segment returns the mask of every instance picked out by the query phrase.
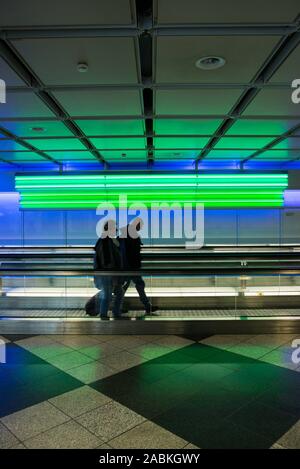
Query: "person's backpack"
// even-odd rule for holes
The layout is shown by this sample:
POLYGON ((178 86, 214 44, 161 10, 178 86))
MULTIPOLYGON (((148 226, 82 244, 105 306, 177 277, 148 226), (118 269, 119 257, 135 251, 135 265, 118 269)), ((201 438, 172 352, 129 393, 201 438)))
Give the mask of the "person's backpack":
POLYGON ((86 316, 87 315, 93 317, 95 317, 100 314, 100 310, 99 306, 100 304, 99 297, 99 293, 98 293, 89 299, 85 305, 86 316))

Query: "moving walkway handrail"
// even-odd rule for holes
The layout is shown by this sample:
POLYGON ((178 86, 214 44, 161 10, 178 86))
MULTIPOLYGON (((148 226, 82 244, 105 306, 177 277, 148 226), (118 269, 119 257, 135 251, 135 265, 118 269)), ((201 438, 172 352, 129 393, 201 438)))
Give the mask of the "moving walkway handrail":
MULTIPOLYGON (((226 259, 231 258, 245 260, 249 259, 253 260, 270 259, 276 258, 280 259, 289 258, 294 258, 298 257, 300 260, 300 252, 282 252, 278 251, 274 252, 264 252, 260 253, 254 252, 247 252, 243 253, 239 252, 215 252, 209 253, 198 251, 196 252, 192 250, 186 250, 182 252, 172 253, 160 253, 162 252, 152 253, 142 252, 143 259, 178 259, 187 258, 190 260, 195 260, 202 259, 200 260, 226 259)), ((23 261, 29 259, 92 259, 93 255, 93 252, 87 253, 51 253, 47 254, 41 253, 8 253, 2 254, 0 250, 0 262, 10 259, 17 259, 23 261)))
POLYGON ((199 267, 183 269, 172 269, 168 268, 154 269, 143 269, 136 271, 111 271, 105 270, 99 271, 91 269, 50 269, 35 269, 31 268, 30 270, 22 268, 18 269, 14 269, 0 268, 0 277, 11 277, 16 276, 21 277, 69 277, 92 276, 122 276, 126 277, 139 276, 149 277, 162 276, 223 276, 249 275, 250 274, 259 276, 264 275, 288 275, 300 275, 300 263, 298 267, 292 267, 284 265, 276 267, 264 267, 260 268, 256 266, 252 267, 248 266, 216 268, 212 269, 207 267, 199 268, 199 267))

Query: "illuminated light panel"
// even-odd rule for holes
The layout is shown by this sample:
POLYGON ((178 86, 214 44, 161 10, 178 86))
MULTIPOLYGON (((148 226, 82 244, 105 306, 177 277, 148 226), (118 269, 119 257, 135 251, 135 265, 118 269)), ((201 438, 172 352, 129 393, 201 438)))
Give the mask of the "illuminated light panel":
POLYGON ((119 195, 126 195, 128 204, 137 203, 142 203, 149 207, 156 203, 203 203, 205 207, 211 208, 220 207, 227 208, 250 207, 283 207, 283 192, 288 186, 288 176, 284 174, 152 174, 110 174, 106 174, 56 175, 16 175, 16 188, 21 194, 21 208, 26 209, 70 209, 95 209, 99 204, 104 202, 119 205, 119 195))
POLYGON ((222 120, 214 119, 154 119, 154 130, 157 135, 212 135, 222 123, 222 120))
POLYGON ((272 136, 276 137, 280 135, 289 130, 295 126, 295 121, 291 120, 277 119, 247 119, 243 118, 236 121, 230 128, 225 135, 230 135, 238 136, 236 135, 255 136, 259 135, 272 136))
POLYGON ((272 141, 274 137, 267 137, 269 138, 263 137, 232 137, 226 136, 221 138, 219 142, 215 145, 215 149, 261 149, 272 141))

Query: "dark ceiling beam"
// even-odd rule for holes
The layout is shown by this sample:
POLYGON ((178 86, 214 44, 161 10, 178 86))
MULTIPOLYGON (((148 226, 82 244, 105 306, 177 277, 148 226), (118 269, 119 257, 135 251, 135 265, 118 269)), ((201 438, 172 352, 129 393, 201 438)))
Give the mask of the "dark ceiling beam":
MULTIPOLYGON (((139 115, 117 115, 87 116, 72 116, 72 120, 84 120, 88 121, 105 120, 142 120, 148 118, 154 118, 157 120, 205 120, 224 120, 224 118, 234 119, 234 117, 227 114, 217 115, 219 114, 209 114, 211 115, 197 114, 188 115, 174 114, 170 115, 166 114, 162 115, 150 114, 141 114, 139 115)), ((0 125, 1 121, 14 122, 57 122, 55 121, 64 122, 69 120, 68 118, 50 117, 9 117, 5 118, 0 118, 0 125)), ((240 121, 249 120, 263 121, 266 120, 292 120, 300 121, 300 113, 298 116, 294 115, 292 116, 288 115, 276 116, 272 115, 248 116, 239 116, 240 121)))
MULTIPOLYGON (((241 115, 261 90, 255 85, 259 85, 267 83, 291 53, 300 43, 300 32, 297 32, 282 39, 278 44, 276 49, 269 57, 259 72, 257 73, 252 82, 252 87, 245 91, 243 93, 237 102, 229 113, 230 117, 227 117, 216 131, 214 136, 210 140, 201 152, 196 160, 196 165, 208 155, 222 137, 229 129, 233 124, 241 115)), ((247 161, 255 155, 252 155, 241 162, 241 167, 247 161)))
POLYGON ((145 134, 147 142, 146 148, 147 154, 147 161, 149 165, 153 165, 154 159, 153 130, 153 120, 154 108, 152 83, 153 85, 153 63, 152 59, 153 53, 153 38, 151 32, 150 32, 153 25, 153 0, 135 0, 136 8, 136 13, 138 29, 140 33, 138 40, 139 48, 139 57, 141 82, 144 86, 142 92, 145 128, 145 134))
POLYGON ((297 25, 290 24, 274 26, 270 25, 262 25, 256 24, 243 26, 232 24, 222 24, 211 25, 204 24, 206 25, 199 25, 195 27, 194 25, 188 26, 187 25, 181 26, 158 26, 153 29, 153 33, 158 36, 225 36, 229 35, 231 36, 235 35, 239 36, 248 35, 246 36, 253 35, 257 36, 261 35, 266 36, 270 35, 273 36, 281 36, 299 31, 297 25))
MULTIPOLYGON (((0 29, 0 38, 11 40, 25 38, 53 38, 108 37, 138 37, 146 28, 151 35, 159 36, 193 36, 210 35, 214 36, 233 35, 273 35, 284 36, 298 31, 300 26, 296 23, 285 23, 273 25, 267 24, 257 24, 255 23, 246 25, 226 24, 219 24, 181 25, 155 25, 151 24, 144 29, 144 25, 138 22, 138 27, 123 27, 115 25, 100 27, 75 27, 71 28, 57 27, 52 27, 25 29, 15 29, 4 28, 0 29)), ((145 5, 144 12, 147 8, 148 0, 144 0, 145 5)), ((141 2, 136 0, 136 4, 141 2)), ((139 22, 139 15, 137 15, 138 20, 139 22)))
POLYGON ((140 30, 135 27, 128 28, 116 27, 108 27, 110 26, 101 28, 97 27, 85 28, 80 27, 76 28, 63 28, 58 27, 53 28, 33 29, 0 29, 0 38, 7 40, 23 39, 54 38, 79 38, 112 37, 136 37, 140 34, 140 30))
MULTIPOLYGON (((248 161, 265 152, 271 150, 277 145, 284 140, 289 137, 298 138, 296 137, 300 138, 300 136, 294 135, 294 134, 300 130, 300 124, 298 124, 279 136, 277 137, 268 144, 263 147, 263 148, 258 150, 251 155, 247 158, 243 159, 241 163, 244 164, 248 161)), ((289 160, 290 161, 294 161, 298 159, 298 158, 289 160)))
POLYGON ((269 84, 265 85, 256 83, 252 84, 242 83, 199 83, 152 83, 120 84, 116 84, 112 85, 108 84, 88 85, 66 85, 44 86, 31 86, 27 87, 23 86, 6 86, 7 93, 11 93, 44 91, 49 93, 54 92, 68 92, 73 91, 78 92, 87 90, 90 91, 114 91, 118 90, 127 91, 142 91, 143 89, 162 90, 198 90, 202 89, 209 90, 221 89, 246 90, 253 88, 259 89, 285 89, 290 88, 290 84, 284 83, 269 84))
MULTIPOLYGON (((86 149, 91 152, 96 159, 103 164, 107 165, 106 161, 88 139, 86 136, 72 120, 63 108, 54 98, 50 93, 44 90, 44 85, 28 66, 21 59, 10 44, 2 39, 0 39, 0 56, 2 57, 12 70, 14 70, 17 74, 29 87, 33 87, 34 92, 45 104, 53 113, 58 118, 65 124, 75 137, 81 138, 81 140, 86 149)), ((19 143, 28 148, 32 151, 57 164, 62 165, 62 163, 54 160, 45 153, 31 146, 17 137, 13 139, 17 138, 19 143)))

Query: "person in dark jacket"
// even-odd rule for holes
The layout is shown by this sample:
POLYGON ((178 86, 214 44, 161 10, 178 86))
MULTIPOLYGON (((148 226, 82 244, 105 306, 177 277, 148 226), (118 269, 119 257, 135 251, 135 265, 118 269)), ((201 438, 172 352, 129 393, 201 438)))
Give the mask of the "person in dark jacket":
MULTIPOLYGON (((125 270, 133 270, 138 271, 141 267, 141 248, 143 244, 139 235, 139 233, 143 227, 143 223, 142 219, 138 217, 125 227, 120 239, 121 247, 122 263, 125 270)), ((154 315, 157 308, 153 307, 145 291, 145 283, 143 279, 140 275, 128 277, 123 287, 124 295, 131 283, 133 282, 138 293, 140 300, 144 307, 146 315, 154 315)))
MULTIPOLYGON (((120 242, 117 236, 117 228, 114 220, 110 220, 103 226, 103 231, 101 236, 97 241, 95 246, 94 265, 94 270, 120 270, 121 268, 120 242)), ((101 275, 95 275, 94 280, 95 285, 100 291, 100 304, 99 306, 101 319, 108 319, 108 310, 114 293, 112 312, 113 317, 120 319, 121 310, 124 293, 122 286, 122 278, 117 276, 101 275)))

